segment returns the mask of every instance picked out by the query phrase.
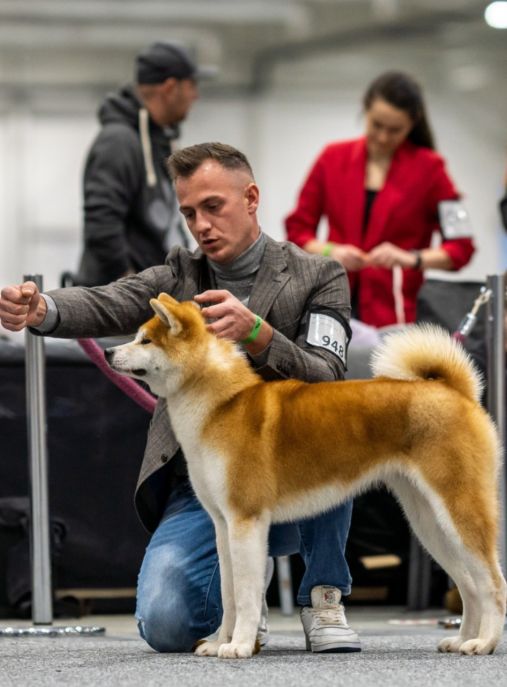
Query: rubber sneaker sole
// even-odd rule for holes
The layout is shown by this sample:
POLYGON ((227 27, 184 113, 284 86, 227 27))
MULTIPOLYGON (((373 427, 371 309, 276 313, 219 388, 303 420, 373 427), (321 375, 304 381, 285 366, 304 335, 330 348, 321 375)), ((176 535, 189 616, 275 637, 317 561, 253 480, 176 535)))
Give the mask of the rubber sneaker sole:
POLYGON ((323 643, 318 645, 312 646, 309 638, 305 636, 306 644, 306 650, 315 653, 346 653, 361 652, 361 646, 357 641, 335 643, 323 643))

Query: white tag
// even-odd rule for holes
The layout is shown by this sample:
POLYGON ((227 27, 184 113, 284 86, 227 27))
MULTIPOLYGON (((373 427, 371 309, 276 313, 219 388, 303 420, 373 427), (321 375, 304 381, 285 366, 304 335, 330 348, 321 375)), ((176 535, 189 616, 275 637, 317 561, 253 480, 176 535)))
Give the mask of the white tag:
POLYGON ((473 235, 469 215, 463 204, 459 201, 441 201, 438 205, 439 218, 443 236, 445 240, 450 240, 462 238, 471 238, 473 235))
POLYGON ((334 354, 346 365, 346 357, 347 335, 345 329, 341 323, 331 316, 320 313, 312 313, 310 316, 309 328, 306 340, 311 345, 323 348, 334 354))

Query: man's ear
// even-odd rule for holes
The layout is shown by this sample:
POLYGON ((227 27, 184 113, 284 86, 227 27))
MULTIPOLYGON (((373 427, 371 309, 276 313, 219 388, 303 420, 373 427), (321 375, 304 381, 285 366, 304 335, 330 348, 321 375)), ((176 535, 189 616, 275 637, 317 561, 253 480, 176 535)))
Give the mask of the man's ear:
POLYGON ((182 331, 182 327, 181 323, 160 300, 153 298, 150 301, 150 305, 156 314, 160 319, 171 331, 172 335, 178 335, 182 331))
POLYGON ((160 85, 162 91, 165 95, 172 98, 178 86, 179 82, 175 77, 169 77, 160 85))
POLYGON ((245 199, 247 203, 247 207, 249 214, 253 214, 258 210, 260 193, 258 186, 254 182, 250 182, 245 189, 245 199))

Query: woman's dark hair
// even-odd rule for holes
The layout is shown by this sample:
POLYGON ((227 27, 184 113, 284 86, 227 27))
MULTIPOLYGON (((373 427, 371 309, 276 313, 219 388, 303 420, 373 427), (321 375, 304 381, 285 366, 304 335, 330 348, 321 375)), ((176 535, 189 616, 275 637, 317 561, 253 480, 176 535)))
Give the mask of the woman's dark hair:
POLYGON ((407 137, 414 145, 435 149, 434 137, 428 119, 421 87, 411 76, 402 72, 390 71, 380 75, 369 86, 363 98, 364 110, 368 110, 376 99, 380 99, 397 108, 406 112, 415 124, 407 137))

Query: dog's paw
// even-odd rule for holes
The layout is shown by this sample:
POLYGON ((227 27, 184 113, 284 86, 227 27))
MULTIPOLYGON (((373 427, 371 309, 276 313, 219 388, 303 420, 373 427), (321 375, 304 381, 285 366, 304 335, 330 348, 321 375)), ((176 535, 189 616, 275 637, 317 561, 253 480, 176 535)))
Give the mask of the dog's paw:
POLYGON ((194 651, 195 655, 200 656, 218 656, 219 649, 222 643, 217 640, 208 640, 204 639, 197 642, 194 651))
POLYGON ((251 658, 254 651, 254 647, 250 642, 246 642, 240 643, 231 642, 229 643, 221 645, 218 651, 218 658, 251 658))
POLYGON ((450 653, 459 652, 460 648, 463 643, 463 639, 459 636, 454 636, 443 639, 439 642, 438 647, 438 651, 444 653, 450 653))
POLYGON ((459 649, 460 653, 467 655, 487 655, 493 653, 496 646, 496 640, 475 638, 466 641, 462 643, 459 649))

